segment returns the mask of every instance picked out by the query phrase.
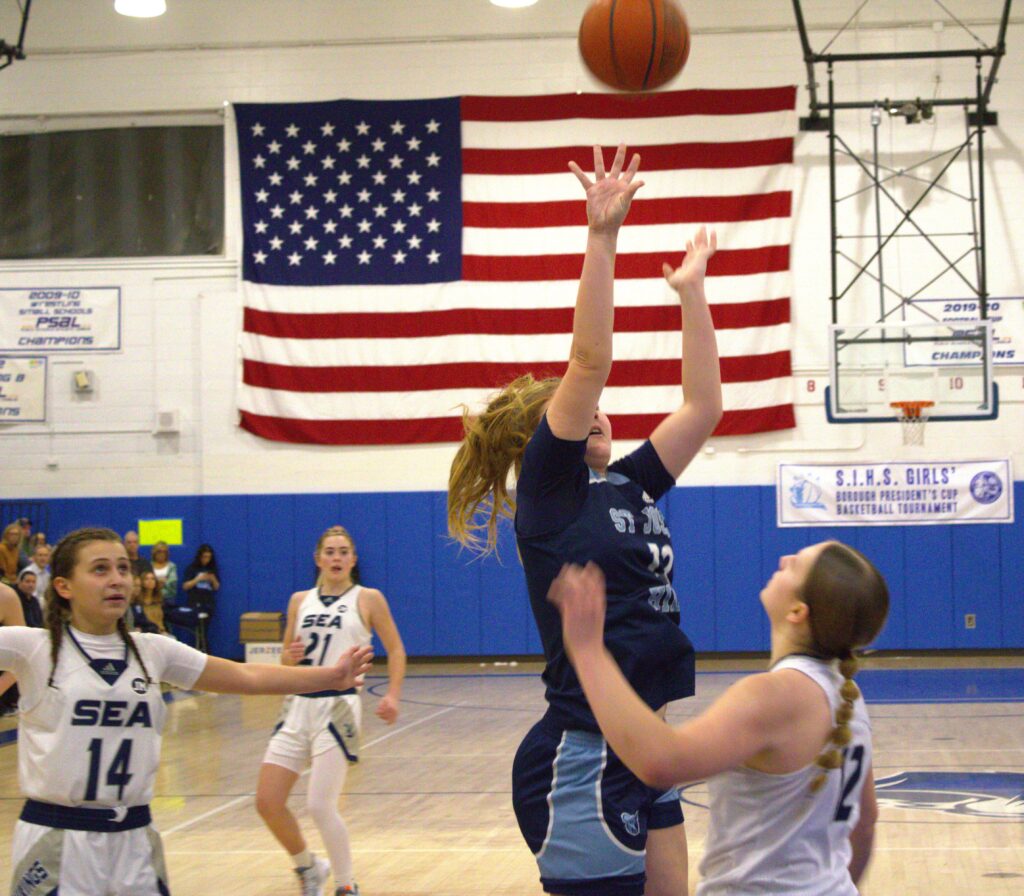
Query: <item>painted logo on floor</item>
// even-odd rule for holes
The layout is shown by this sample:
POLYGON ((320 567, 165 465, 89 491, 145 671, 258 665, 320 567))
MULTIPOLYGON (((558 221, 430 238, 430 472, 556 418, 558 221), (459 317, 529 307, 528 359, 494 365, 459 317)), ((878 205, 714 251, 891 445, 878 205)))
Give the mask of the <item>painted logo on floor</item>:
POLYGON ((1018 820, 1024 821, 1024 774, 999 772, 906 772, 875 780, 875 784, 879 805, 884 808, 917 809, 936 811, 957 815, 1018 820))

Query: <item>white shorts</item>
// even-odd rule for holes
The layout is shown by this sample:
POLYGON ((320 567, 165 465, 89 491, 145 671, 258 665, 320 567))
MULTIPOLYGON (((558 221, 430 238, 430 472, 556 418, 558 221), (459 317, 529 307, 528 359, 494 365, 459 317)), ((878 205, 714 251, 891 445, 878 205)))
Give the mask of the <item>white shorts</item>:
POLYGON ((169 890, 162 845, 158 832, 153 827, 142 827, 114 833, 51 828, 19 820, 16 824, 12 842, 13 870, 10 896, 39 896, 59 892, 61 896, 168 896, 169 890))
POLYGON ((326 697, 295 696, 287 698, 282 708, 281 716, 262 761, 282 766, 298 774, 302 772, 313 757, 334 748, 340 748, 350 763, 358 762, 362 706, 359 695, 355 693, 326 697))

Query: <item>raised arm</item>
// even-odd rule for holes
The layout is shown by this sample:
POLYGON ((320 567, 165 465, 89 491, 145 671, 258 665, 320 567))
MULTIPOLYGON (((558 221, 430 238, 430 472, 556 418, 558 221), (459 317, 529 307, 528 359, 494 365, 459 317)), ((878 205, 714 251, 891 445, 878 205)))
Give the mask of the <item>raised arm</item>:
POLYGON ((587 244, 574 313, 572 345, 567 370, 547 409, 548 423, 554 435, 566 440, 581 440, 588 435, 601 394, 610 372, 612 361, 613 301, 614 270, 618 230, 626 216, 633 197, 643 183, 635 178, 641 158, 635 153, 625 170, 626 146, 619 145, 611 169, 606 173, 600 146, 594 146, 594 180, 590 179, 575 162, 570 162, 570 168, 586 191, 588 226, 587 244))
POLYGON ((387 652, 388 690, 381 699, 375 711, 377 716, 388 724, 392 724, 398 717, 399 705, 407 660, 405 648, 385 597, 378 589, 365 589, 361 596, 361 609, 367 624, 380 638, 387 652))
POLYGON ((591 708, 609 745, 636 776, 652 787, 667 787, 686 781, 701 779, 741 764, 775 744, 779 730, 786 724, 786 700, 778 682, 765 675, 751 676, 736 683, 701 716, 675 729, 654 713, 636 694, 603 644, 605 605, 603 574, 595 564, 584 567, 565 566, 551 587, 549 598, 559 608, 563 619, 563 639, 591 708))
POLYGON ((666 279, 678 294, 682 313, 682 384, 684 401, 680 408, 664 419, 657 427, 650 438, 667 471, 674 477, 678 477, 688 465, 717 425, 722 415, 721 378, 715 333, 704 290, 704 282, 708 260, 715 254, 718 242, 714 231, 709 235, 703 226, 687 244, 685 257, 680 267, 674 270, 667 264, 662 268, 666 279))

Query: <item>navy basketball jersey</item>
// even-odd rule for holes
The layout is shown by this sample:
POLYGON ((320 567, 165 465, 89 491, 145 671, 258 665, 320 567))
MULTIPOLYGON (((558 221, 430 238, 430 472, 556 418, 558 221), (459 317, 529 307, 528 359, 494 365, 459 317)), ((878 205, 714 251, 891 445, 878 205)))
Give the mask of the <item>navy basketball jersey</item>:
POLYGON ((655 501, 675 484, 649 441, 611 465, 603 478, 584 464, 586 441, 560 440, 552 434, 545 416, 528 444, 517 486, 516 533, 531 603, 547 662, 544 674, 551 717, 564 728, 599 730, 563 647, 559 611, 546 600, 549 587, 564 563, 596 562, 605 575, 607 591, 605 642, 628 680, 651 708, 694 694, 694 657, 692 644, 679 627, 679 603, 672 583, 674 556, 669 530, 655 501))

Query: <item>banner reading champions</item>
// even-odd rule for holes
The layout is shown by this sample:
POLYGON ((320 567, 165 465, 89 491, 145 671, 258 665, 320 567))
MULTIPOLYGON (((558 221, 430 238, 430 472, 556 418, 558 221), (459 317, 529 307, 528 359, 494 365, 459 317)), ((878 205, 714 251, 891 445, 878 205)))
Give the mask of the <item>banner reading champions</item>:
POLYGON ((119 287, 90 287, 62 288, 0 288, 0 351, 40 353, 102 351, 116 351, 120 349, 121 335, 121 291, 119 287))
POLYGON ((779 526, 840 526, 981 523, 1013 523, 1013 482, 1009 460, 990 461, 909 463, 905 462, 837 464, 779 464, 777 475, 777 509, 779 526))

